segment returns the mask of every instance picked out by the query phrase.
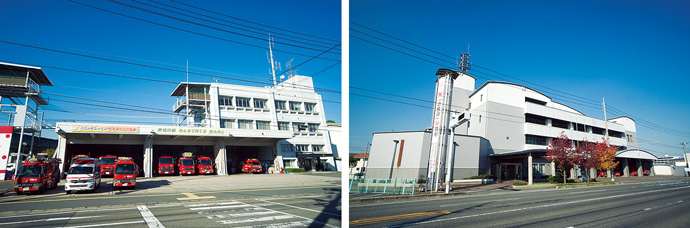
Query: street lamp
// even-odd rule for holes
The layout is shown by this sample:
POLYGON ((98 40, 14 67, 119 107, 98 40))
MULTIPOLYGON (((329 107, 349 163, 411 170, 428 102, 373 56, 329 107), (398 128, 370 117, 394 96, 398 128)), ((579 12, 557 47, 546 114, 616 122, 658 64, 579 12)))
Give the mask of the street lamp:
POLYGON ((453 162, 454 164, 454 155, 455 145, 454 141, 455 131, 456 127, 457 127, 468 121, 469 121, 469 114, 465 112, 461 114, 456 118, 454 118, 455 123, 451 126, 452 132, 449 138, 447 146, 447 159, 446 180, 446 184, 445 193, 448 194, 449 192, 452 173, 454 167, 453 162))

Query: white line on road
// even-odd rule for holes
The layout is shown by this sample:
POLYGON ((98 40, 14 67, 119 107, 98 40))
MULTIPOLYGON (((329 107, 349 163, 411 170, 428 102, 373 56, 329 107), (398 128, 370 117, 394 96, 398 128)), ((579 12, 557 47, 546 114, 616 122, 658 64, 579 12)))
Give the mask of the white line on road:
POLYGON ((290 214, 285 212, 273 210, 257 206, 253 205, 254 207, 264 209, 264 210, 275 211, 282 214, 287 215, 293 216, 295 217, 304 219, 310 222, 310 224, 316 223, 321 224, 324 226, 330 227, 333 228, 337 228, 339 227, 335 226, 319 221, 304 217, 290 214))
POLYGON ((52 221, 66 220, 77 219, 85 219, 99 217, 104 217, 102 216, 87 216, 85 217, 63 217, 53 218, 41 219, 25 221, 8 222, 4 223, 0 223, 0 225, 18 224, 21 223, 41 222, 52 221))
POLYGON ((70 211, 55 212, 51 213, 34 214, 16 215, 8 216, 4 216, 0 217, 0 219, 9 218, 23 217, 38 216, 48 215, 63 214, 71 213, 90 212, 100 212, 104 211, 121 210, 129 210, 133 209, 132 207, 129 207, 125 208, 120 208, 106 209, 90 210, 70 211))
POLYGON ((209 206, 222 205, 226 205, 241 204, 240 202, 232 201, 234 202, 217 203, 200 204, 190 205, 183 205, 186 207, 194 207, 209 206))
POLYGON ((669 206, 675 204, 682 203, 683 201, 681 200, 679 201, 678 201, 670 203, 664 205, 654 206, 656 207, 646 208, 644 209, 645 211, 655 209, 661 207, 669 206))
POLYGON ((305 198, 317 198, 327 196, 327 197, 332 196, 338 196, 335 194, 326 194, 324 195, 318 195, 304 196, 298 197, 280 198, 272 198, 260 199, 263 200, 279 200, 288 199, 305 198))
POLYGON ((302 221, 298 222, 278 223, 273 224, 259 225, 252 226, 240 227, 241 228, 281 228, 300 227, 307 227, 312 224, 311 223, 306 221, 302 221))
POLYGON ((666 189, 654 190, 642 192, 638 192, 611 196, 596 198, 575 201, 553 204, 521 208, 509 210, 493 212, 471 215, 440 219, 421 222, 403 224, 392 226, 390 227, 400 227, 414 225, 427 224, 431 223, 448 221, 467 218, 478 217, 487 215, 491 215, 512 212, 534 209, 565 205, 585 202, 606 199, 625 197, 642 194, 647 194, 655 192, 666 191, 686 188, 690 188, 690 186, 683 186, 685 187, 672 188, 666 189))
POLYGON ((232 208, 249 207, 249 205, 244 205, 244 204, 242 205, 234 205, 224 206, 208 207, 204 207, 190 208, 190 210, 204 210, 219 209, 232 208))
POLYGON ((153 227, 164 227, 160 222, 152 213, 146 206, 142 205, 137 207, 148 226, 148 227, 152 228, 153 227))
POLYGON ((341 217, 341 215, 339 214, 330 213, 316 210, 305 208, 298 207, 290 205, 279 203, 274 202, 270 202, 263 200, 257 200, 263 202, 276 204, 280 205, 294 208, 304 210, 318 213, 331 215, 334 216, 341 217))
POLYGON ((459 204, 443 205, 439 206, 442 207, 456 206, 460 205, 475 204, 480 204, 494 202, 499 202, 506 201, 517 200, 521 198, 514 198, 514 199, 496 200, 480 202, 472 203, 463 203, 459 204))
POLYGON ((105 224, 100 224, 88 225, 80 226, 62 227, 63 228, 79 228, 92 227, 109 226, 114 226, 130 224, 143 223, 145 223, 145 221, 134 221, 130 222, 113 223, 105 224))
POLYGON ((249 211, 264 210, 266 210, 262 208, 258 208, 253 207, 249 208, 234 209, 228 210, 218 210, 202 211, 196 212, 199 214, 210 214, 225 213, 229 213, 243 211, 249 211))
POLYGON ((243 213, 231 214, 215 215, 211 216, 207 216, 208 219, 221 219, 238 217, 255 216, 266 215, 271 214, 275 214, 278 212, 272 211, 262 211, 264 212, 259 212, 243 213))
POLYGON ((578 194, 589 193, 594 192, 607 191, 606 189, 603 189, 599 190, 588 191, 584 190, 586 191, 577 192, 569 193, 570 194, 578 194))
POLYGON ((230 224, 243 223, 259 222, 272 221, 284 219, 288 219, 295 218, 295 216, 289 215, 277 215, 279 216, 274 216, 255 218, 237 220, 233 220, 217 221, 224 225, 230 224))

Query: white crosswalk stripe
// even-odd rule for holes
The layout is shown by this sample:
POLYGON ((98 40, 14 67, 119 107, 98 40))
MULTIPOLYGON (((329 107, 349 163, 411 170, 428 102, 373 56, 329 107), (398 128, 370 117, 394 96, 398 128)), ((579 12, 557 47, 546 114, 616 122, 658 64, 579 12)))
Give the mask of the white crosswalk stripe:
POLYGON ((275 205, 264 201, 264 203, 255 205, 234 201, 229 202, 211 203, 202 204, 186 205, 184 206, 201 215, 207 215, 206 218, 214 220, 220 224, 235 227, 241 226, 254 228, 303 227, 308 227, 314 223, 331 227, 330 225, 315 221, 311 219, 263 207, 264 206, 275 205))

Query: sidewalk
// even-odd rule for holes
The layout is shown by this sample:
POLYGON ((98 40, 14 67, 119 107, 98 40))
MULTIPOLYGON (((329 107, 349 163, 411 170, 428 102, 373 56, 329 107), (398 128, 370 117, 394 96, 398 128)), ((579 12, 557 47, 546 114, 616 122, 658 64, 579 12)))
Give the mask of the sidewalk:
POLYGON ((0 180, 0 196, 4 195, 5 193, 12 192, 12 187, 13 189, 14 184, 12 180, 0 180))
MULTIPOLYGON (((556 189, 556 186, 548 184, 544 185, 527 185, 519 186, 519 188, 513 188, 512 182, 508 181, 505 181, 501 183, 468 185, 462 185, 455 183, 451 186, 452 188, 448 195, 443 191, 435 192, 417 192, 413 195, 379 194, 381 193, 350 193, 350 205, 368 203, 405 200, 410 200, 436 198, 472 195, 480 195, 503 192, 524 191, 551 189, 556 189)), ((688 179, 685 177, 669 176, 644 176, 640 177, 615 177, 615 181, 618 181, 622 184, 633 184, 647 182, 675 180, 681 180, 688 179)), ((591 187, 589 186, 573 186, 576 187, 591 187)), ((611 179, 603 179, 602 180, 607 181, 611 179)))

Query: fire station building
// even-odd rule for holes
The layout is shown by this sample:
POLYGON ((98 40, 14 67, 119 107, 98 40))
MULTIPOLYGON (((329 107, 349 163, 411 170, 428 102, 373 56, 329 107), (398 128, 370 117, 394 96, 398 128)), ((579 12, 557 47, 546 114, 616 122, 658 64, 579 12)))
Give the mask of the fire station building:
POLYGON ((174 126, 84 123, 60 122, 56 124, 56 131, 59 135, 56 156, 67 162, 73 155, 86 154, 92 157, 107 155, 126 156, 133 157, 147 177, 151 177, 157 161, 157 157, 164 156, 180 157, 182 152, 192 152, 197 156, 208 156, 214 159, 218 175, 224 175, 239 172, 242 159, 256 158, 271 171, 279 171, 283 168, 301 168, 318 171, 340 170, 335 161, 338 155, 329 133, 326 129, 327 125, 321 97, 314 90, 311 77, 295 75, 275 86, 257 87, 218 83, 180 83, 170 94, 178 99, 171 107, 176 119, 174 126))

